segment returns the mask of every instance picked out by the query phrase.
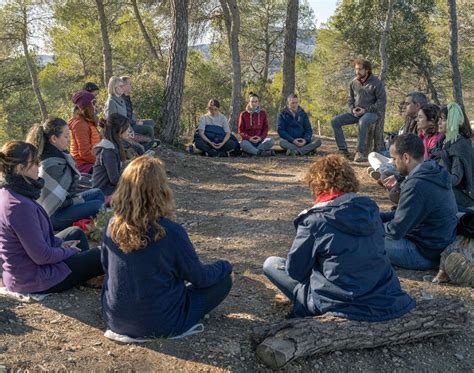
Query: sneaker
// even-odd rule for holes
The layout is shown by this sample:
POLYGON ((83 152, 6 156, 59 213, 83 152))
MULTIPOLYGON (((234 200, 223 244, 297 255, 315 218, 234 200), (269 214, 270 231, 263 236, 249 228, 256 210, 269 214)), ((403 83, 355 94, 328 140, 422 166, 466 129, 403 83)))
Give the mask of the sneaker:
POLYGON ((350 160, 351 158, 351 156, 348 150, 346 149, 342 149, 337 152, 345 157, 345 158, 350 160))
POLYGON ((357 151, 355 154, 353 161, 358 163, 367 162, 367 157, 364 156, 364 155, 357 151))
POLYGON ((453 283, 460 284, 468 286, 474 286, 474 264, 461 254, 456 252, 453 252, 446 257, 444 267, 446 273, 449 277, 453 283))
POLYGON ((296 156, 298 155, 297 151, 288 149, 286 153, 287 156, 296 156))
POLYGON ((155 151, 150 149, 151 150, 147 150, 144 154, 145 156, 149 156, 151 157, 155 156, 155 151))
POLYGON ((154 139, 153 142, 153 143, 150 148, 151 149, 156 149, 161 143, 162 142, 158 139, 154 139))

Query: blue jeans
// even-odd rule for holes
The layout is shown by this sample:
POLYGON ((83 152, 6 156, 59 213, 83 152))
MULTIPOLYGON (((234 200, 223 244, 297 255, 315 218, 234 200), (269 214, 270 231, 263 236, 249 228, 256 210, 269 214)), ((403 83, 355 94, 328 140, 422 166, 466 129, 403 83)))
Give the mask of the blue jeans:
POLYGON ((287 274, 285 269, 286 259, 284 258, 272 256, 266 259, 263 265, 263 272, 267 277, 286 297, 292 301, 294 300, 293 292, 295 288, 299 283, 298 281, 292 278, 287 274))
POLYGON ((365 151, 365 144, 369 125, 376 122, 378 118, 378 114, 370 112, 368 112, 359 117, 357 117, 349 113, 342 114, 337 116, 332 119, 331 123, 336 141, 339 150, 347 150, 347 146, 342 128, 342 126, 358 123, 359 127, 359 131, 357 144, 356 149, 358 152, 363 154, 365 151))
POLYGON ((413 270, 426 270, 439 267, 439 262, 428 259, 422 256, 419 252, 415 244, 411 241, 406 239, 396 240, 385 238, 385 249, 392 264, 402 268, 413 270))
POLYGON ((72 226, 75 221, 87 218, 95 217, 95 216, 103 205, 105 200, 104 195, 100 189, 96 188, 77 194, 84 199, 84 203, 71 205, 63 209, 57 210, 50 218, 54 231, 60 231, 72 226))
POLYGON ((271 150, 272 148, 275 144, 275 139, 271 138, 268 137, 256 144, 253 143, 247 140, 243 140, 240 145, 242 151, 248 153, 248 154, 257 155, 261 153, 263 151, 271 150))

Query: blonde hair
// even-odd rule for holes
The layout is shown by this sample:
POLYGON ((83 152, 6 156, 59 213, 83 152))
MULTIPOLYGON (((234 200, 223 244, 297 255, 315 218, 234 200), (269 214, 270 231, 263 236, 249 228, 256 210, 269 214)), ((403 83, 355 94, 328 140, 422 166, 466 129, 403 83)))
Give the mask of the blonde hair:
POLYGON ((121 177, 116 192, 112 195, 111 204, 114 214, 109 227, 110 231, 110 236, 123 252, 127 253, 145 247, 151 241, 147 233, 151 231, 154 236, 153 240, 157 241, 164 237, 166 233, 164 229, 158 222, 161 217, 170 218, 174 216, 175 203, 172 191, 168 184, 164 164, 160 159, 147 156, 142 156, 133 160, 125 169, 121 177))
POLYGON ((121 76, 120 79, 126 84, 127 84, 130 82, 131 78, 128 76, 121 76))
POLYGON ((317 196, 323 192, 345 192, 343 193, 356 192, 359 190, 359 182, 355 173, 348 161, 342 155, 332 154, 327 156, 319 158, 315 162, 311 164, 305 176, 304 180, 314 195, 317 196))
POLYGON ((112 76, 109 81, 108 84, 108 93, 109 95, 118 96, 118 95, 116 92, 116 90, 117 86, 121 85, 125 85, 124 81, 120 78, 116 76, 112 76))

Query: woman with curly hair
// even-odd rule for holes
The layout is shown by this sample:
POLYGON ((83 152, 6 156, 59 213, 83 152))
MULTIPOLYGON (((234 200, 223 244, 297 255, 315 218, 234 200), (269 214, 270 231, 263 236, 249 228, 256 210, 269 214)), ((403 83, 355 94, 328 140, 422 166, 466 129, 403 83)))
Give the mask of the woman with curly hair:
POLYGON ((219 305, 229 293, 232 285, 232 267, 230 263, 222 260, 209 264, 201 263, 184 228, 172 220, 175 206, 172 192, 168 184, 165 168, 160 159, 143 156, 132 161, 124 171, 111 201, 114 214, 105 233, 102 249, 102 259, 105 275, 102 297, 103 315, 110 332, 133 338, 148 337, 169 337, 179 335, 193 328, 204 315, 219 305))
POLYGON ((341 155, 332 154, 319 159, 311 165, 304 180, 316 198, 314 205, 301 213, 295 221, 296 235, 287 258, 269 257, 263 265, 263 271, 273 284, 279 288, 293 303, 293 317, 303 317, 330 313, 353 320, 380 321, 400 317, 415 307, 415 301, 402 291, 396 274, 393 270, 384 248, 384 231, 378 207, 370 198, 357 195, 359 184, 355 174, 348 161, 341 155))

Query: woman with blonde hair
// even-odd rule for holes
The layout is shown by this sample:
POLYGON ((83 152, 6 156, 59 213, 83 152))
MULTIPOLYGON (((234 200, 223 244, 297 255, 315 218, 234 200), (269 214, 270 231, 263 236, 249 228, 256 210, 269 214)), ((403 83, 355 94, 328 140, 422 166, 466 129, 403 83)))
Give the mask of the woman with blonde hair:
POLYGON ((400 317, 415 307, 415 301, 402 291, 396 274, 393 270, 384 248, 384 231, 378 207, 370 198, 357 195, 359 184, 354 171, 347 160, 341 155, 332 154, 318 159, 310 167, 305 178, 306 183, 316 198, 314 205, 300 214, 295 221, 296 235, 287 258, 271 257, 266 260, 263 266, 264 273, 294 304, 293 315, 297 317, 320 315, 328 312, 348 319, 368 321, 381 321, 400 317))
POLYGON ((105 278, 102 295, 103 314, 108 329, 114 333, 134 338, 143 337, 168 337, 182 334, 197 324, 200 319, 223 301, 231 289, 232 283, 231 277, 232 267, 228 261, 217 261, 211 264, 202 264, 198 257, 184 228, 172 220, 175 206, 172 192, 168 184, 164 164, 157 158, 142 156, 132 161, 124 171, 111 201, 114 214, 105 233, 102 249, 102 261, 105 273, 105 278))
POLYGON ((109 79, 108 86, 108 98, 104 108, 105 120, 113 113, 117 113, 127 118, 127 108, 124 100, 122 96, 124 92, 124 87, 126 84, 120 77, 113 76, 109 79))

